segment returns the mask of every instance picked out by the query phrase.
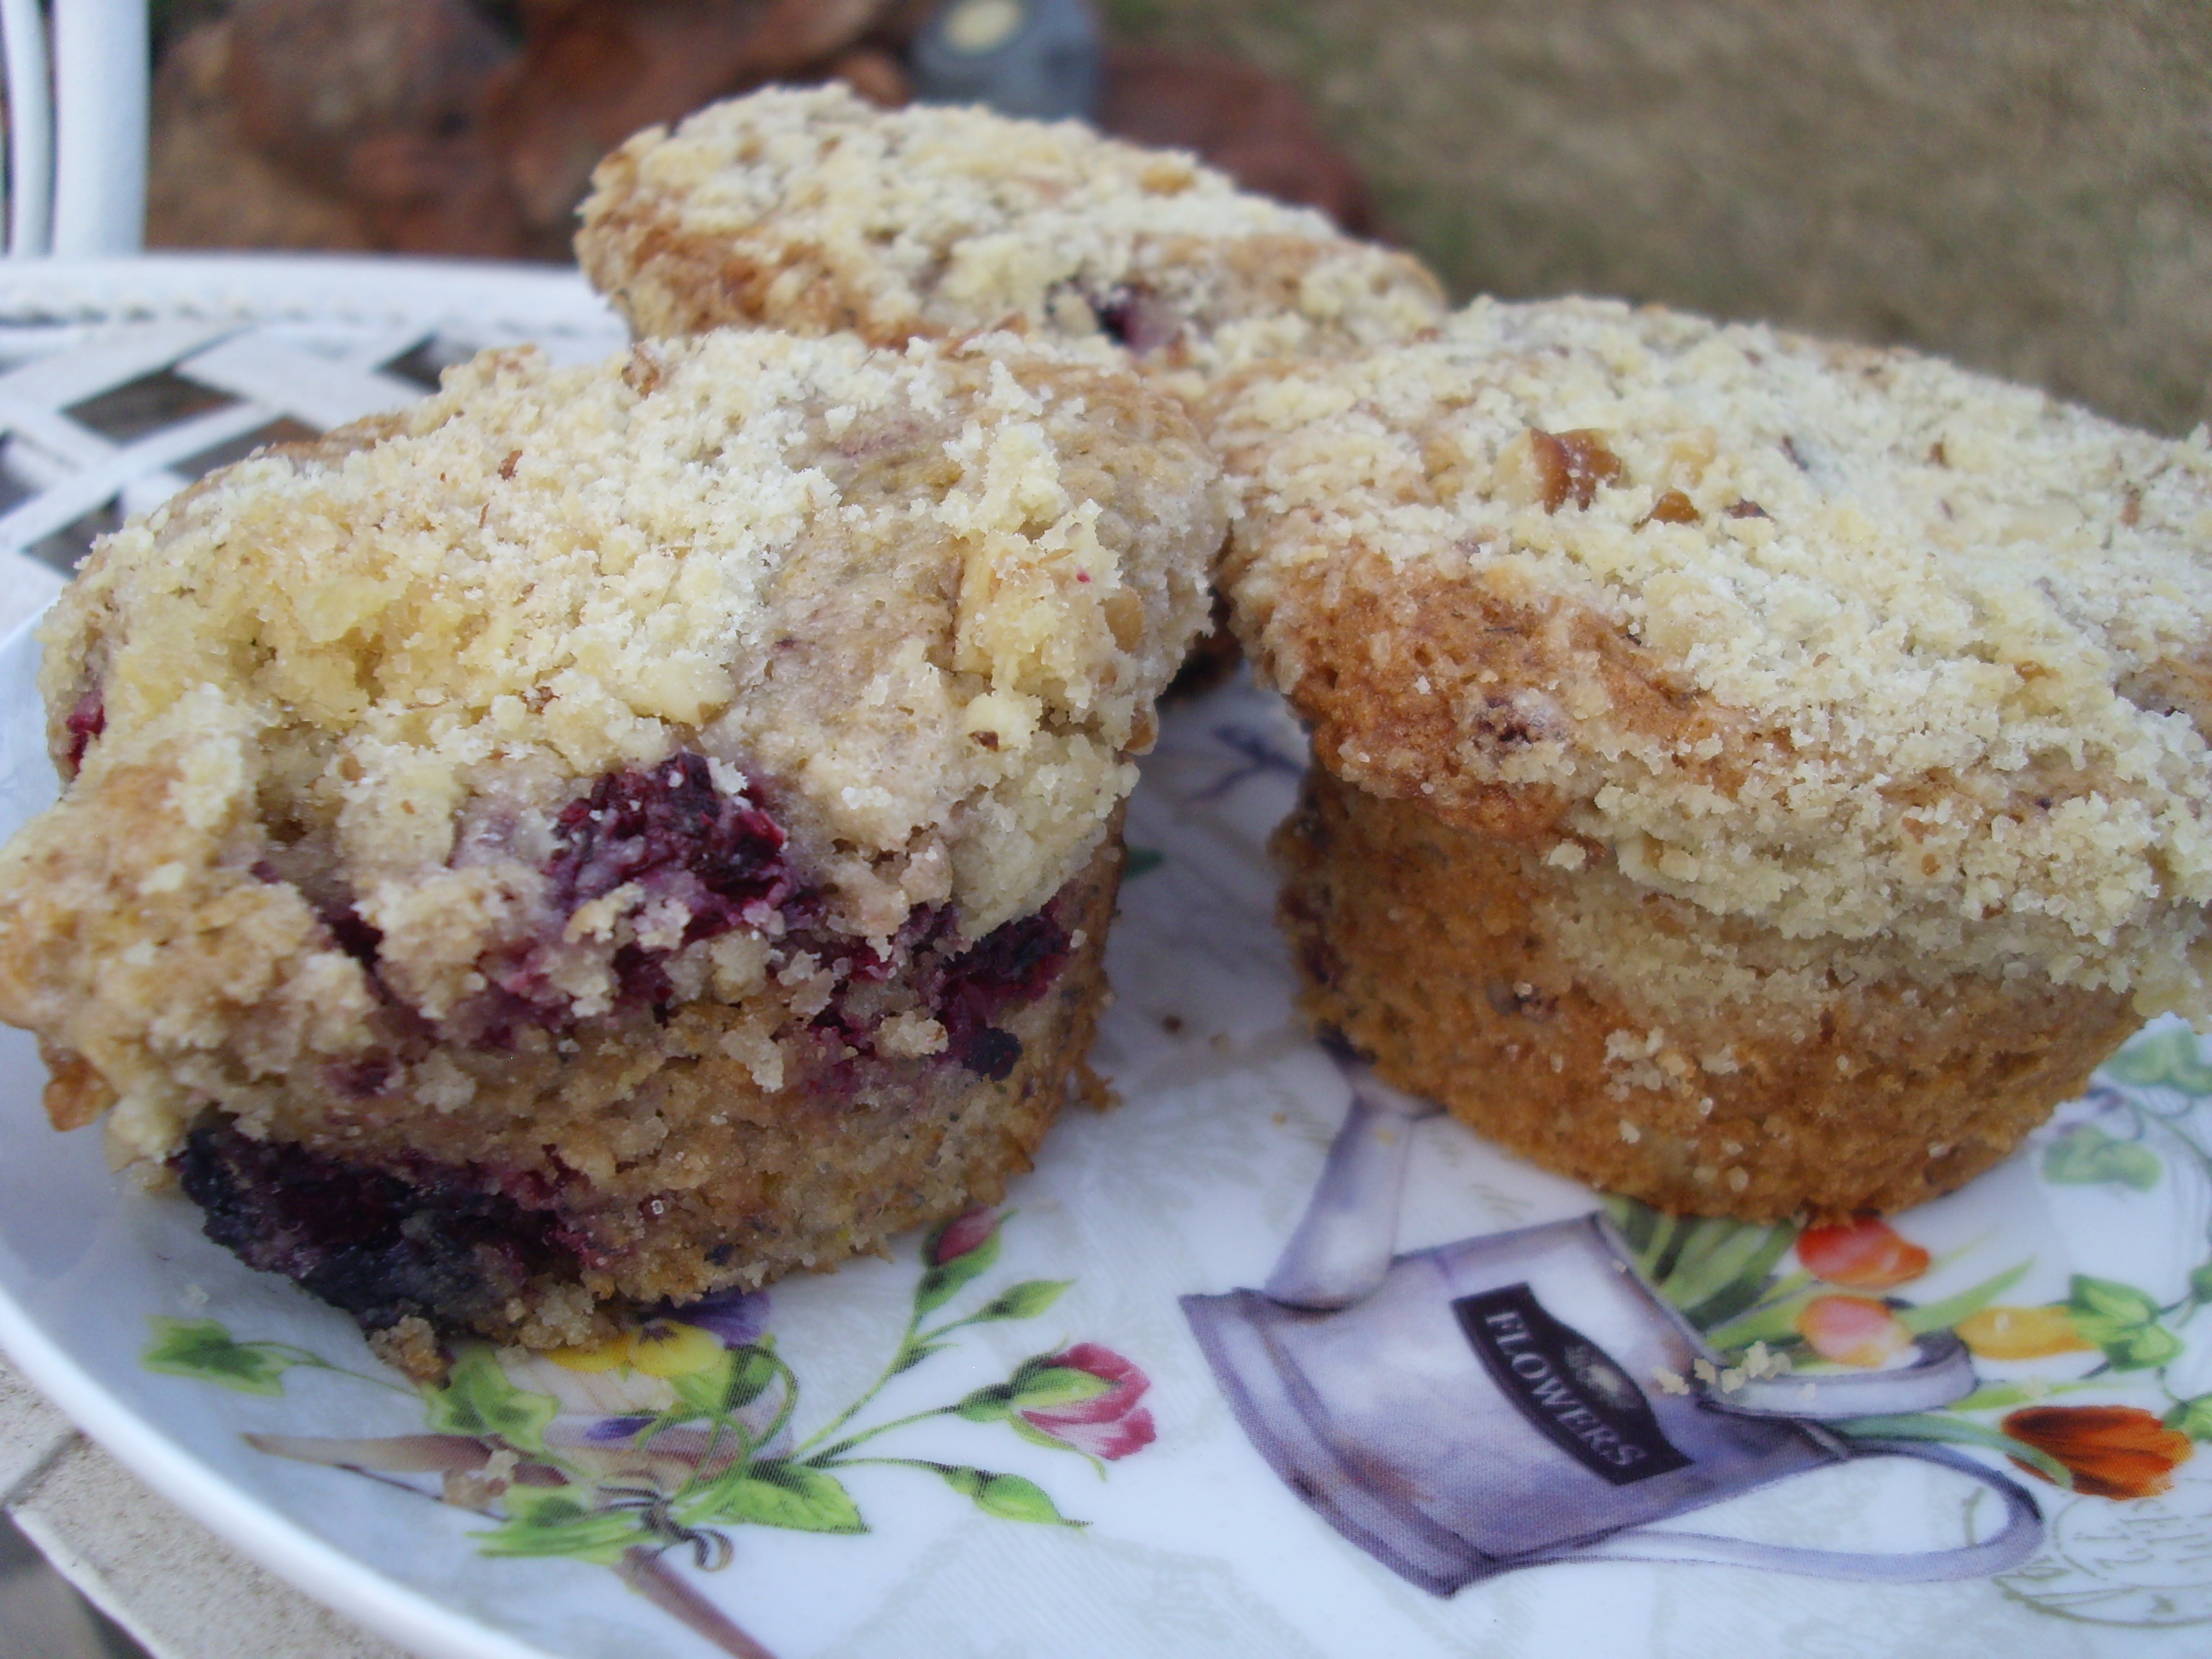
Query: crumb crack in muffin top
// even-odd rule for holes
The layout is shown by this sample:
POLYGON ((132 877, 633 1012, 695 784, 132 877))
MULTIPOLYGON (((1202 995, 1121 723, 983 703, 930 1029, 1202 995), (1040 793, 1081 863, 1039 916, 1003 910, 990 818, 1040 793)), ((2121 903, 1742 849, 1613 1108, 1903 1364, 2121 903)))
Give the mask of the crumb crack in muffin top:
POLYGON ((1435 324, 1443 310, 1436 282, 1414 259, 1342 236, 1322 215, 1248 193, 1188 155, 1108 140, 1081 124, 1015 120, 980 109, 919 106, 887 112, 836 86, 759 92, 637 135, 602 163, 582 213, 578 252, 587 274, 645 335, 673 334, 747 319, 810 332, 848 329, 883 343, 1012 325, 1117 356, 1121 349, 1198 377, 1176 389, 1193 394, 1219 368, 1273 355, 1347 349, 1410 336, 1435 324))
POLYGON ((1318 753, 1338 775, 1379 793, 1419 799, 1450 823, 1542 845, 1563 868, 1604 861, 1644 887, 1797 937, 1874 940, 1933 971, 2043 969, 2061 982, 2132 989, 2143 1007, 2204 1007, 2203 981, 2189 961, 2211 892, 2212 442, 2164 441, 1935 361, 1595 301, 1470 306, 1438 337, 1340 362, 1273 365, 1231 382, 1206 415, 1242 502, 1224 573, 1247 648, 1315 726, 1318 753))

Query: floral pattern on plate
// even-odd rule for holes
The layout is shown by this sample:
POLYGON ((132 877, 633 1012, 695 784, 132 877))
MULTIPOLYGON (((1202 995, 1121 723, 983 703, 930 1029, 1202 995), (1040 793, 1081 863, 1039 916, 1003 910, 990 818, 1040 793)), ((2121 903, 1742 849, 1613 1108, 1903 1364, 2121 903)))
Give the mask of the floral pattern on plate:
MULTIPOLYGON (((486 1354, 459 1397, 436 1403, 370 1358, 348 1320, 205 1241, 188 1206, 118 1185, 92 1137, 53 1135, 40 1117, 33 1045, 0 1033, 0 1335, 24 1370, 169 1498, 312 1592, 410 1649, 447 1659, 714 1659, 743 1635, 783 1659, 1052 1652, 1059 1659, 1326 1659, 1632 1652, 1669 1659, 1768 1650, 1839 1659, 2195 1659, 2212 1614, 2212 1466, 2186 1408, 2212 1391, 2212 1325, 2196 1274, 2212 1248, 2212 1070, 2177 1027, 2148 1031, 2012 1161, 1846 1251, 1744 1236, 1691 1305, 1737 1280, 1741 1308, 1702 1312, 1714 1332, 1806 1291, 1873 1303, 1872 1328, 1946 1311, 1977 1376, 1972 1393, 1928 1414, 1953 1442, 1929 1443, 2032 1492, 2045 1521, 2042 1545, 2002 1576, 1907 1584, 1826 1581, 1728 1566, 1616 1560, 1512 1571, 1442 1599, 1416 1589, 1336 1534, 1269 1471, 1224 1401, 1176 1299, 1263 1282, 1297 1225, 1346 1110, 1343 1078, 1297 1024, 1264 842, 1297 787, 1300 739, 1279 703, 1236 683, 1168 712, 1129 813, 1133 859, 1108 954, 1116 995, 1093 1056, 1122 1103, 1066 1114, 1008 1200, 1019 1218, 989 1228, 1004 1254, 915 1318, 931 1272, 966 1255, 959 1230, 777 1285, 766 1298, 696 1310, 576 1366, 486 1354), (677 1514, 723 1474, 707 1459, 719 1378, 720 1404, 757 1470, 874 1432, 829 1469, 866 1533, 677 1514), (336 1439, 432 1441, 464 1459, 448 1504, 447 1467, 343 1472, 274 1449, 336 1439), (532 1397, 552 1445, 609 1421, 619 1455, 667 1458, 647 1477, 586 1469, 531 1484, 532 1397), (633 1547, 725 1621, 711 1638, 623 1586, 633 1547), (1000 1515, 938 1468, 1019 1476, 1072 1526, 1000 1515), (1024 1283, 1068 1285, 1043 1312, 940 1330, 1024 1283), (586 1519, 617 1553, 486 1553, 489 1540, 580 1542, 586 1519), (1044 1379, 1085 1399, 1011 1394, 1024 1364, 1090 1377, 1044 1379), (640 1429, 680 1408, 679 1377, 710 1407, 635 1444, 640 1429), (1972 1310, 1957 1299, 2027 1263, 1972 1310), (908 1341, 935 1350, 884 1380, 908 1341), (2085 1474, 2146 1495, 2097 1497, 2085 1474), (2013 1421, 2016 1412, 2122 1412, 2013 1421), (522 1515, 539 1493, 574 1505, 522 1515)), ((1951 1469, 1865 1458, 1783 1480, 1699 1511, 1698 1529, 1859 1553, 1942 1549, 1992 1529, 1990 1498, 1951 1469)), ((1399 1232, 1403 1251, 1588 1217, 1595 1194, 1518 1162, 1440 1116, 1417 1125, 1399 1232)), ((52 794, 27 646, 0 656, 0 829, 52 794)), ((1820 1376, 1792 1312, 1771 1335, 1708 1351, 1717 1375, 1743 1367, 1754 1341, 1820 1376)))
POLYGON ((2061 1298, 2023 1304, 2006 1299, 2033 1265, 2023 1259, 1942 1298, 1918 1300, 1912 1289, 1938 1261, 1911 1237, 1913 1217, 1804 1229, 1668 1217, 1625 1199, 1607 1203, 1641 1271, 1725 1358, 1707 1382, 1727 1392, 1749 1379, 1882 1369, 1894 1364, 1930 1333, 1952 1332, 1975 1358, 1980 1387, 1940 1410, 1844 1420, 1833 1426, 1860 1438, 1942 1442, 1987 1449, 2046 1486, 2047 1544, 2036 1559, 1998 1580, 2007 1592, 2041 1612, 2094 1623, 2157 1626, 2212 1621, 2212 1480, 2176 1481, 2212 1433, 2212 1369, 2205 1352, 2211 1319, 2191 1329, 2212 1299, 2212 1071, 2187 1029, 2168 1023, 2140 1035, 2100 1071, 2091 1091, 2039 1133, 2031 1157, 2045 1187, 2094 1188, 2118 1201, 2171 1188, 2197 1222, 2172 1293, 2120 1279, 2074 1272, 2061 1298))
MULTIPOLYGON (((865 1534, 868 1523, 843 1477, 856 1468, 898 1468, 933 1476, 985 1514, 1012 1522, 1078 1528, 1039 1484, 1015 1473, 886 1452, 881 1437, 933 1418, 1005 1427, 1027 1443, 1079 1455, 1097 1468, 1140 1451, 1155 1439, 1145 1372, 1120 1353, 1086 1340, 1026 1358, 1007 1378, 935 1407, 869 1425, 866 1412, 887 1383, 944 1351, 963 1328, 1038 1318, 1057 1302, 1069 1282, 1032 1279, 1006 1286, 967 1313, 931 1321, 998 1262, 1005 1216, 983 1209, 941 1224, 927 1234, 906 1324, 875 1383, 800 1440, 793 1432, 801 1382, 768 1330, 769 1294, 731 1292, 647 1320, 598 1346, 539 1353, 471 1342, 458 1348, 443 1383, 423 1389, 426 1433, 363 1438, 246 1432, 243 1439, 258 1451, 374 1476, 498 1522, 473 1537, 485 1557, 562 1557, 614 1568, 624 1583, 731 1655, 756 1659, 768 1652, 668 1562, 675 1553, 703 1573, 722 1571, 733 1559, 731 1528, 762 1526, 823 1534, 865 1534)), ((285 1372, 302 1366, 393 1389, 392 1379, 351 1370, 294 1344, 235 1338, 218 1320, 156 1316, 143 1361, 149 1369, 253 1395, 282 1395, 285 1372)))

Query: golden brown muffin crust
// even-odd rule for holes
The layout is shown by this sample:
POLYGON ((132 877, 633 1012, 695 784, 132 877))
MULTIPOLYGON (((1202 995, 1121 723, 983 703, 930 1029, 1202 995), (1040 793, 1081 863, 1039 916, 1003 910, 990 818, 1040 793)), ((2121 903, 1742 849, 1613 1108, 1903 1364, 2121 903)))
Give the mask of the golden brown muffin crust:
POLYGON ((1407 337, 1435 324, 1443 309, 1437 283, 1414 259, 1342 236, 1322 215, 1245 192, 1188 156, 1106 139, 1080 124, 1016 120, 979 109, 921 106, 883 112, 837 85, 808 89, 770 88, 639 134, 600 164, 576 243, 585 272, 644 336, 677 334, 747 321, 810 333, 848 330, 881 344, 1009 326, 1119 356, 1123 347, 1193 394, 1222 368, 1279 354, 1328 354, 1407 337))
POLYGON ((1658 895, 1630 901, 1633 931, 1723 947, 1752 983, 1675 985, 1615 976, 1606 946, 1642 950, 1618 914, 1606 917, 1596 949, 1578 951, 1573 919, 1589 910, 1580 889, 1596 878, 1548 868, 1522 844, 1449 827, 1413 804, 1368 795, 1316 768, 1274 846, 1287 871, 1279 911, 1301 969, 1301 1006, 1320 1025, 1342 1031, 1394 1085, 1437 1100, 1478 1132, 1547 1167, 1671 1211, 1764 1220, 1902 1208, 1949 1191, 2004 1157, 2136 1026, 2124 996, 2054 984, 2041 976, 1854 977, 1854 963, 1826 965, 1801 944, 1716 920, 1658 895))
POLYGON ((501 1189, 543 1195, 563 1230, 586 1243, 583 1266, 542 1274, 503 1303, 434 1310, 441 1324, 539 1348, 590 1343, 611 1334, 629 1314, 841 1261, 881 1247, 901 1231, 998 1201, 1012 1177, 1025 1171, 1061 1106, 1090 1085, 1084 1061, 1109 996, 1103 959, 1123 856, 1117 827, 1054 906, 1072 941, 1066 962, 1044 994, 1000 1018, 1020 1053, 1004 1078, 986 1079, 938 1056, 842 1058, 835 1045, 789 1043, 777 1087, 761 1085, 752 1044, 726 1041, 748 1026, 749 1016, 706 1000, 662 1019, 644 1010, 580 1030, 568 1042, 526 1042, 515 1053, 458 1056, 476 1089, 461 1115, 417 1095, 343 1103, 304 1093, 279 1100, 253 1126, 268 1142, 412 1176, 496 1170, 501 1189))
POLYGON ((2201 728, 2212 607, 2212 439, 2168 442, 1914 355, 1834 346, 1616 304, 1570 301, 1515 306, 1479 301, 1436 337, 1336 362, 1273 364, 1231 383, 1207 414, 1241 500, 1223 577, 1247 651, 1314 727, 1322 763, 1364 788, 1419 801, 1447 822, 1522 839, 1556 868, 1612 870, 1647 890, 1795 937, 1885 944, 1897 956, 1991 976, 2017 966, 2081 988, 2126 991, 2140 1011, 2209 1011, 2197 952, 2212 893, 2212 751, 2201 728))

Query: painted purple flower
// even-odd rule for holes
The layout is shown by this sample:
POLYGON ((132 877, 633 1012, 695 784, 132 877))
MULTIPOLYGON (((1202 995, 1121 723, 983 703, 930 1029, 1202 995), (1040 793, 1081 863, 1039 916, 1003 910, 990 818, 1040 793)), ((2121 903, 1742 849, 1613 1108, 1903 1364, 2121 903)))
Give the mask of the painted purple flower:
POLYGON ((1149 1388, 1149 1378, 1129 1360, 1103 1346, 1086 1341, 1028 1368, 1014 1385, 1018 1416, 1029 1427, 1079 1452, 1109 1462, 1132 1455, 1154 1441, 1157 1431, 1149 1410, 1137 1404, 1149 1388), (1054 1404, 1021 1405, 1022 1400, 1060 1395, 1054 1404))
POLYGON ((649 1413, 604 1417, 589 1423, 582 1431, 585 1442, 591 1444, 623 1444, 633 1441, 641 1431, 651 1425, 657 1419, 649 1413))
POLYGON ((765 1291, 745 1291, 733 1289, 715 1293, 687 1306, 671 1310, 667 1316, 713 1334, 726 1348, 744 1347, 757 1341, 766 1328, 770 1309, 770 1295, 765 1291))

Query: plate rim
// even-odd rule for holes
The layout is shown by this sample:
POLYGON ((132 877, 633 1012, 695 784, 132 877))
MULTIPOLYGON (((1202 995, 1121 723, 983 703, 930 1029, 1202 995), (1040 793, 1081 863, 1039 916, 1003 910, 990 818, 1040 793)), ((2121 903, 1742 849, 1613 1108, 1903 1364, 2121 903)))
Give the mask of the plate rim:
POLYGON ((37 1320, 0 1281, 0 1348, 32 1385, 83 1434, 161 1496, 252 1560, 324 1607, 429 1659, 556 1659, 555 1656, 409 1587, 313 1534, 274 1506, 235 1485, 204 1458, 179 1443, 129 1405, 46 1334, 37 1320))

